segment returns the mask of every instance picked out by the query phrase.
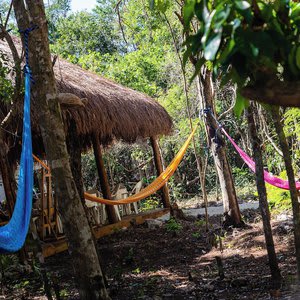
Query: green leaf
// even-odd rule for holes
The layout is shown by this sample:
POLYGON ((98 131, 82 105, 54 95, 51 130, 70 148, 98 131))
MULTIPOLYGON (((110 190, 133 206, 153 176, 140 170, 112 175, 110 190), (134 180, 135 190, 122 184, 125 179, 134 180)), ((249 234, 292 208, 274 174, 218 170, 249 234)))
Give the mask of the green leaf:
POLYGON ((236 102, 234 108, 234 112, 237 117, 240 117, 242 113, 244 110, 245 109, 249 107, 249 100, 245 98, 238 92, 237 91, 237 95, 236 102))
POLYGON ((207 23, 209 19, 210 14, 209 13, 208 8, 207 10, 206 0, 202 0, 204 1, 200 1, 203 3, 202 12, 202 17, 204 22, 207 23))
POLYGON ((258 3, 258 7, 259 7, 262 18, 267 22, 271 19, 273 10, 271 5, 267 4, 263 2, 259 2, 261 3, 258 3))
POLYGON ((152 11, 155 7, 155 0, 149 0, 149 6, 152 11))
POLYGON ((224 64, 228 58, 235 46, 235 42, 234 39, 230 39, 229 42, 228 41, 224 50, 223 50, 218 60, 218 61, 220 64, 224 64))
POLYGON ((192 48, 188 47, 186 51, 184 52, 183 57, 183 66, 185 67, 187 62, 189 58, 192 54, 192 48))
MULTIPOLYGON (((288 56, 288 62, 289 70, 290 70, 292 74, 297 76, 299 73, 299 72, 295 65, 296 61, 296 46, 294 45, 288 56)), ((297 50, 298 52, 298 49, 297 50)))
POLYGON ((196 0, 190 0, 186 1, 184 6, 183 9, 183 14, 184 24, 185 28, 188 28, 191 20, 194 15, 195 1, 196 0))
POLYGON ((217 31, 219 32, 214 32, 209 38, 206 43, 204 50, 204 56, 206 60, 214 60, 219 48, 221 42, 222 34, 222 30, 217 31))
POLYGON ((214 16, 216 12, 216 10, 213 10, 206 20, 205 23, 204 33, 201 39, 201 44, 202 42, 203 46, 205 45, 211 30, 211 24, 214 16))
POLYGON ((170 4, 170 0, 149 0, 149 6, 151 10, 157 9, 160 12, 165 13, 170 4))
POLYGON ((290 16, 292 19, 296 19, 296 18, 300 17, 300 3, 298 3, 293 6, 292 7, 290 16))
POLYGON ((213 21, 214 22, 213 27, 217 29, 219 29, 227 19, 231 11, 231 5, 226 5, 224 9, 224 4, 221 4, 217 6, 215 15, 213 21))
POLYGON ((297 47, 295 58, 296 56, 296 64, 299 70, 300 68, 300 46, 298 46, 298 49, 297 47))
POLYGON ((244 10, 245 10, 251 7, 251 5, 246 1, 234 1, 235 5, 237 8, 237 9, 244 10))
POLYGON ((198 60, 195 66, 195 71, 193 75, 190 80, 190 85, 199 73, 201 68, 205 62, 205 60, 202 56, 202 58, 198 60))

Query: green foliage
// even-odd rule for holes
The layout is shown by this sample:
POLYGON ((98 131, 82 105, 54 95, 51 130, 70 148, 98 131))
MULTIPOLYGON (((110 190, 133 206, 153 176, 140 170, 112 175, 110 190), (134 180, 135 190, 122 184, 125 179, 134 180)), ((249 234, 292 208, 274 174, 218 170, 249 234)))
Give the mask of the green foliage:
POLYGON ((14 285, 14 288, 17 289, 21 289, 26 287, 31 283, 27 280, 23 280, 25 281, 21 281, 21 282, 14 285))
POLYGON ((201 233, 199 232, 194 232, 193 234, 192 232, 192 236, 197 239, 201 237, 201 233))
POLYGON ((182 230, 182 226, 181 224, 177 222, 175 218, 171 217, 166 224, 166 227, 167 231, 172 232, 178 233, 179 232, 182 230))
MULTIPOLYGON (((52 9, 58 9, 58 18, 52 21, 55 25, 55 33, 52 40, 52 48, 58 53, 87 69, 156 98, 168 111, 174 122, 174 135, 160 139, 166 166, 171 161, 190 132, 186 109, 181 69, 175 48, 186 62, 192 53, 198 61, 198 72, 203 62, 216 73, 217 67, 221 74, 229 65, 233 66, 224 81, 231 78, 241 86, 248 83, 247 79, 264 81, 259 77, 261 64, 269 66, 272 54, 280 52, 280 61, 289 55, 281 49, 285 47, 289 48, 295 34, 293 23, 289 29, 282 21, 276 23, 283 8, 269 9, 273 4, 258 1, 264 22, 262 26, 254 23, 255 17, 248 1, 202 1, 186 0, 184 8, 185 30, 189 30, 190 38, 185 42, 186 52, 183 56, 182 42, 182 26, 174 12, 180 8, 177 2, 165 0, 130 0, 119 4, 120 23, 116 10, 117 0, 98 0, 96 9, 92 13, 84 12, 71 14, 68 10, 53 6, 52 9), (290 41, 286 44, 277 42, 281 29, 285 39, 290 41), (200 23, 199 31, 193 35, 191 24, 200 23), (262 41, 266 35, 272 36, 271 47, 262 41), (165 21, 166 15, 175 37, 174 42, 165 21)), ((103 155, 112 187, 119 183, 125 183, 128 190, 132 189, 134 183, 144 178, 148 182, 152 180, 154 175, 151 149, 145 144, 132 146, 117 144, 103 155)), ((194 152, 189 148, 177 172, 170 181, 171 197, 178 199, 189 198, 200 192, 199 181, 189 186, 188 182, 198 177, 194 152)), ((235 92, 230 80, 220 89, 216 83, 216 108, 218 115, 229 108, 235 97, 235 92)), ((294 159, 299 159, 299 144, 296 134, 299 122, 297 117, 291 110, 286 110, 287 122, 286 127, 288 131, 294 159)), ((98 186, 96 165, 92 154, 83 156, 83 168, 84 180, 87 188, 94 188, 98 186)), ((195 84, 191 82, 188 93, 193 120, 196 124, 199 114, 199 106, 195 84)), ((234 176, 239 188, 252 184, 252 174, 234 167, 234 176)), ((208 192, 215 190, 216 174, 212 158, 210 155, 206 180, 208 192)), ((238 126, 242 133, 246 125, 238 120, 232 120, 232 114, 228 114, 223 120, 232 135, 238 126)), ((200 135, 196 135, 196 149, 201 157, 207 155, 205 134, 202 126, 200 135)), ((238 94, 235 110, 239 116, 249 102, 238 94)), ((272 171, 283 169, 279 158, 269 155, 269 162, 272 171)), ((159 205, 156 196, 142 203, 142 210, 151 209, 159 205)), ((276 64, 276 68, 269 67, 282 76, 288 75, 289 65, 276 64)), ((237 163, 235 151, 229 151, 229 159, 233 166, 237 163)), ((186 63, 186 74, 190 79, 193 75, 193 68, 186 63)), ((295 67, 299 62, 299 49, 295 48, 295 67)), ((274 150, 266 144, 266 156, 274 150)), ((294 6, 292 19, 296 19, 297 10, 294 6)), ((69 1, 56 0, 51 3, 65 3, 69 1)))
POLYGON ((89 54, 93 52, 102 54, 115 52, 117 48, 113 40, 113 37, 108 35, 106 31, 100 26, 97 14, 84 11, 82 12, 74 13, 65 18, 60 18, 56 24, 55 33, 56 37, 53 37, 53 41, 52 50, 73 62, 77 62, 80 56, 89 54))
POLYGON ((8 272, 15 269, 19 265, 19 261, 17 256, 15 255, 0 255, 0 276, 1 276, 0 280, 3 280, 6 272, 8 272))
POLYGON ((150 9, 154 9, 155 8, 159 11, 163 13, 165 13, 170 6, 171 5, 171 1, 169 0, 149 0, 150 9))
MULTIPOLYGON (((251 5, 253 1, 209 0, 186 0, 183 9, 185 26, 188 31, 194 21, 199 24, 199 30, 195 34, 190 34, 185 43, 187 56, 204 57, 205 61, 211 61, 215 74, 220 70, 227 70, 223 77, 225 83, 230 79, 237 83, 239 88, 249 84, 264 82, 266 75, 270 78, 279 77, 285 80, 300 80, 300 74, 300 33, 299 29, 300 23, 300 4, 296 1, 284 1, 280 0, 270 1, 257 0, 258 7, 251 5)), ((238 114, 246 104, 242 98, 238 98, 236 109, 238 114)))
POLYGON ((12 82, 10 79, 10 75, 12 71, 8 64, 8 59, 5 54, 0 51, 0 99, 3 101, 7 102, 11 100, 11 97, 13 93, 13 87, 12 82))
POLYGON ((49 37, 51 41, 55 40, 56 39, 58 35, 56 31, 58 22, 64 18, 66 18, 71 9, 71 0, 51 0, 53 1, 48 1, 48 5, 45 7, 46 15, 48 22, 49 37))
POLYGON ((98 173, 95 160, 92 152, 89 153, 84 154, 81 156, 82 164, 82 174, 84 179, 84 183, 86 188, 86 190, 92 189, 96 187, 97 187, 97 180, 98 176, 97 175, 98 173))
POLYGON ((131 272, 134 274, 140 274, 141 272, 140 268, 138 267, 131 272))
MULTIPOLYGON (((288 209, 291 209, 291 203, 290 194, 288 190, 284 190, 276 187, 267 183, 266 182, 267 195, 270 208, 274 211, 280 211, 288 209)), ((280 173, 279 177, 284 178, 282 179, 287 179, 287 176, 285 171, 284 171, 280 173)))
POLYGON ((155 209, 159 207, 160 202, 158 198, 154 196, 152 196, 145 199, 140 202, 140 210, 142 211, 146 211, 155 209))
POLYGON ((203 227, 206 223, 206 221, 201 219, 195 221, 195 225, 199 227, 203 227))
POLYGON ((298 108, 290 108, 285 111, 284 116, 284 130, 286 135, 290 142, 290 150, 291 150, 294 161, 294 165, 296 173, 298 172, 300 176, 300 141, 299 136, 300 138, 300 109, 298 108))
POLYGON ((60 297, 65 298, 67 299, 69 296, 69 292, 65 289, 63 289, 59 291, 59 293, 60 297))

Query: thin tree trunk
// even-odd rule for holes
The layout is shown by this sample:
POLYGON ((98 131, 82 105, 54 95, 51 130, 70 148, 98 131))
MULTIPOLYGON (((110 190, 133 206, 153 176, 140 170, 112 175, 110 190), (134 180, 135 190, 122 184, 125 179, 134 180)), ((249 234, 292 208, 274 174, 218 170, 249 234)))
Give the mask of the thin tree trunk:
MULTIPOLYGON (((188 93, 188 88, 185 69, 184 68, 184 63, 176 44, 176 40, 174 32, 170 23, 166 15, 164 13, 164 16, 171 34, 173 40, 173 44, 180 63, 182 75, 183 77, 183 86, 185 95, 186 105, 187 116, 189 120, 191 130, 193 130, 192 118, 190 108, 190 101, 188 93)), ((205 210, 206 230, 208 230, 208 207, 207 194, 205 182, 206 167, 203 166, 203 162, 201 158, 198 154, 196 148, 196 144, 195 139, 193 136, 192 141, 194 154, 196 159, 196 163, 199 176, 200 187, 201 187, 203 197, 205 208, 205 210)))
POLYGON ((7 146, 4 142, 3 138, 3 134, 4 133, 0 132, 0 168, 5 194, 8 206, 10 215, 12 215, 13 210, 15 201, 16 199, 16 183, 14 175, 12 168, 10 168, 10 166, 7 155, 7 146))
MULTIPOLYGON (((216 141, 216 130, 218 129, 218 125, 214 119, 210 114, 207 114, 205 121, 207 127, 208 137, 210 149, 212 152, 221 188, 224 211, 224 225, 227 226, 233 225, 234 226, 239 226, 243 225, 237 199, 234 183, 231 170, 226 153, 225 144, 219 132, 217 136, 218 141, 216 141)), ((214 104, 213 87, 211 76, 211 72, 206 69, 204 79, 199 82, 198 89, 199 98, 201 99, 203 108, 210 108, 215 116, 214 104), (201 84, 202 85, 203 93, 201 90, 201 84)))
POLYGON ((300 280, 300 218, 299 195, 296 187, 294 170, 293 170, 291 157, 289 148, 285 134, 283 130, 283 125, 282 125, 278 106, 272 109, 272 114, 276 130, 283 155, 286 170, 289 183, 290 193, 292 205, 293 213, 294 233, 296 256, 297 268, 298 280, 300 280))
POLYGON ((276 255, 270 221, 270 215, 269 208, 267 200, 267 194, 264 179, 262 154, 261 151, 261 143, 258 135, 256 126, 253 115, 254 113, 252 105, 248 109, 247 117, 248 121, 250 139, 252 140, 252 146, 255 164, 256 166, 255 175, 256 173, 256 184, 259 197, 259 204, 260 210, 262 217, 265 239, 267 250, 269 262, 270 269, 272 278, 272 283, 274 288, 279 288, 281 283, 281 277, 276 255))
MULTIPOLYGON (((150 137, 150 140, 153 151, 154 162, 155 164, 157 176, 160 176, 161 173, 163 173, 163 168, 161 152, 159 146, 157 139, 154 137, 150 137)), ((165 208, 170 208, 170 201, 169 190, 167 184, 165 184, 161 189, 162 201, 164 209, 165 208)))
MULTIPOLYGON (((101 146, 99 140, 99 138, 94 135, 92 137, 92 142, 94 151, 94 155, 96 163, 98 174, 101 190, 104 198, 107 199, 111 200, 112 196, 109 184, 108 177, 106 172, 102 153, 101 146)), ((110 223, 116 223, 120 220, 118 218, 114 207, 109 205, 106 205, 105 207, 108 217, 110 223)))
POLYGON ((64 227, 69 243, 69 250, 73 260, 73 264, 76 275, 76 280, 81 299, 109 299, 105 286, 104 280, 92 234, 71 170, 68 152, 66 146, 66 140, 60 108, 58 103, 56 83, 52 67, 51 57, 49 49, 48 36, 48 31, 43 1, 41 0, 26 0, 26 9, 23 1, 14 0, 13 4, 19 29, 23 30, 29 27, 31 23, 38 26, 36 30, 30 34, 29 48, 32 73, 35 80, 33 87, 33 108, 38 117, 47 157, 49 161, 54 181, 55 192, 59 200, 58 203, 64 227))

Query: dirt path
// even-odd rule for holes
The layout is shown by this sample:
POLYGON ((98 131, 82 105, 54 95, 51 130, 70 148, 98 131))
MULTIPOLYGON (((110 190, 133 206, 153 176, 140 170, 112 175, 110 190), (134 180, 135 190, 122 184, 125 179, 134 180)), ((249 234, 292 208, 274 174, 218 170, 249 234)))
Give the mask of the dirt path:
MULTIPOLYGON (((221 300, 250 299, 270 299, 269 279, 270 279, 261 221, 256 211, 248 210, 243 213, 246 221, 251 227, 244 229, 235 229, 224 232, 219 225, 220 221, 219 217, 210 217, 211 226, 209 233, 205 232, 205 227, 201 219, 164 223, 160 228, 148 228, 144 226, 137 226, 127 230, 117 232, 111 236, 103 238, 98 243, 103 265, 108 281, 110 294, 113 299, 127 300, 134 299, 162 300, 173 299, 201 299, 205 300, 216 299, 221 300), (223 264, 225 279, 220 278, 216 261, 216 257, 220 257, 223 264)), ((294 290, 294 286, 296 270, 292 244, 292 229, 290 221, 272 221, 277 252, 284 281, 279 299, 300 299, 299 295, 294 290)), ((23 270, 15 273, 12 278, 2 280, 2 299, 46 299, 43 293, 41 278, 37 271, 29 273, 23 270)), ((46 268, 50 279, 54 277, 58 283, 62 299, 78 299, 78 294, 73 282, 73 275, 70 259, 67 253, 62 253, 46 260, 46 268)))

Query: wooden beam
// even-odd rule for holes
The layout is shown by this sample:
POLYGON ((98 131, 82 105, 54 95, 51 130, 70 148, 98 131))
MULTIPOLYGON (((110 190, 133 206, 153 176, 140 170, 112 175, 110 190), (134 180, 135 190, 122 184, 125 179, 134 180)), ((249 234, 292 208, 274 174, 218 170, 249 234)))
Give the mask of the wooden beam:
MULTIPOLYGON (((112 234, 119 230, 123 228, 128 228, 134 225, 140 225, 144 223, 148 219, 153 219, 158 218, 170 212, 169 209, 163 208, 165 209, 158 209, 136 215, 125 216, 122 220, 116 223, 100 227, 94 227, 93 232, 96 239, 112 234)), ((61 240, 50 243, 44 243, 42 247, 43 255, 45 258, 67 250, 68 250, 68 244, 65 238, 61 240)))
MULTIPOLYGON (((93 147, 96 164, 97 167, 101 190, 104 198, 107 199, 112 200, 112 195, 110 189, 108 178, 105 167, 102 154, 102 151, 99 139, 97 136, 93 135, 92 138, 93 147)), ((119 219, 117 215, 114 207, 109 205, 106 205, 106 209, 109 221, 111 224, 116 223, 120 220, 119 219)))
MULTIPOLYGON (((163 167, 161 154, 160 150, 159 145, 156 138, 154 137, 150 137, 151 145, 153 150, 154 160, 158 177, 163 171, 163 167)), ((162 194, 162 198, 163 206, 166 208, 170 208, 170 202, 169 191, 166 183, 161 189, 162 194)))

